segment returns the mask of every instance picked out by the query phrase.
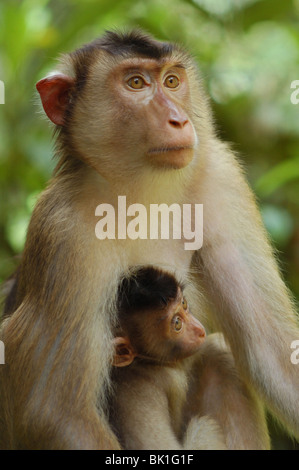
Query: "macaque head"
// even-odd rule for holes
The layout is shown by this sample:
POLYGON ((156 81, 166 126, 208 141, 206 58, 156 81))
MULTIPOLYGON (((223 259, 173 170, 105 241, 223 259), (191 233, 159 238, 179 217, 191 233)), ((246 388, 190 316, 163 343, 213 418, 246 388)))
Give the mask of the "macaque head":
POLYGON ((56 73, 38 82, 37 87, 45 111, 50 120, 60 128, 61 134, 74 154, 105 176, 113 170, 117 172, 135 171, 147 168, 181 169, 187 166, 194 158, 196 148, 204 138, 204 134, 200 136, 202 124, 195 125, 202 112, 209 114, 206 110, 206 101, 198 87, 195 68, 189 56, 175 45, 159 42, 144 34, 137 31, 121 35, 110 31, 101 38, 65 57, 64 61, 66 65, 64 73, 56 73), (192 103, 197 103, 202 109, 199 114, 192 103))
POLYGON ((126 280, 126 285, 121 288, 121 305, 120 318, 121 330, 124 334, 114 339, 115 351, 113 365, 119 367, 127 366, 137 357, 148 359, 162 364, 173 363, 190 356, 199 349, 205 338, 205 330, 201 323, 190 313, 187 301, 183 295, 182 288, 172 275, 151 267, 139 270, 131 280, 126 280), (136 289, 140 289, 137 295, 136 289))

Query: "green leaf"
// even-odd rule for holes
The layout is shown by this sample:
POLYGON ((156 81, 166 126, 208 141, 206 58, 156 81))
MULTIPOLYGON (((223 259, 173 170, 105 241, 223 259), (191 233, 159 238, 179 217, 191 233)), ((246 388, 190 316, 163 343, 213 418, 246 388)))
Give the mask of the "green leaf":
POLYGON ((257 181, 255 185, 255 189, 258 194, 262 197, 266 197, 272 194, 272 193, 291 181, 299 178, 299 157, 291 159, 277 165, 266 173, 261 177, 257 181))

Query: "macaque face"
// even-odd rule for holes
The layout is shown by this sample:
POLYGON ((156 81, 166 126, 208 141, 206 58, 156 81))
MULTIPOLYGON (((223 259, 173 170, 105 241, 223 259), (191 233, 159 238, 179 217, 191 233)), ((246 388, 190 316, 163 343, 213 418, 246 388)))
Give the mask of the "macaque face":
POLYGON ((168 304, 166 308, 162 310, 141 312, 133 314, 131 318, 127 318, 127 322, 125 326, 130 332, 128 336, 118 337, 114 338, 115 352, 113 365, 119 367, 123 367, 132 363, 135 357, 157 360, 158 363, 172 363, 190 356, 198 350, 205 339, 205 330, 201 323, 189 312, 189 308, 186 300, 183 296, 181 289, 178 289, 178 295, 176 299, 168 304))
POLYGON ((205 330, 201 323, 190 313, 188 304, 179 288, 179 293, 178 298, 167 307, 166 311, 167 313, 158 320, 161 340, 165 340, 165 353, 167 348, 169 356, 173 355, 173 358, 181 359, 189 356, 195 353, 199 349, 205 338, 205 330))
POLYGON ((144 166, 180 169, 188 165, 194 157, 194 152, 197 145, 197 137, 191 119, 191 104, 188 78, 185 66, 177 60, 163 59, 159 60, 140 58, 127 58, 113 61, 109 67, 103 67, 103 60, 96 61, 91 68, 89 80, 74 108, 74 118, 71 131, 76 147, 82 150, 82 154, 88 157, 101 173, 105 170, 105 163, 109 158, 110 170, 117 147, 116 165, 134 170, 144 166))

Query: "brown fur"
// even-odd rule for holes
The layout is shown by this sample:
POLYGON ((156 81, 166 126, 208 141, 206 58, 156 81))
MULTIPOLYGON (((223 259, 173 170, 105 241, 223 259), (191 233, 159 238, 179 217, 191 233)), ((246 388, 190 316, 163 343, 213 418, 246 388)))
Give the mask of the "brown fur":
MULTIPOLYGON (((6 364, 0 367, 0 448, 117 449, 119 444, 107 425, 104 415, 112 353, 111 330, 115 317, 115 299, 119 274, 132 265, 151 264, 166 268, 183 280, 190 279, 187 295, 193 312, 200 315, 209 307, 212 323, 222 330, 231 347, 238 368, 271 410, 295 436, 299 437, 299 412, 298 405, 299 369, 290 362, 290 342, 299 337, 294 308, 288 292, 280 276, 251 191, 231 150, 216 137, 207 99, 190 57, 176 47, 168 47, 142 35, 141 41, 135 36, 108 36, 88 49, 65 57, 60 71, 69 76, 67 80, 60 76, 38 83, 48 116, 59 123, 57 154, 59 161, 56 173, 34 210, 18 275, 17 286, 13 291, 14 301, 6 304, 16 307, 1 325, 1 340, 5 342, 6 364), (127 205, 138 202, 148 207, 154 203, 202 203, 204 207, 204 245, 198 253, 184 250, 184 240, 98 240, 95 236, 95 207, 104 202, 117 206, 117 195, 127 195, 127 205), (146 95, 128 90, 123 79, 127 66, 147 75, 152 84, 146 95), (163 78, 166 71, 181 76, 181 86, 176 92, 164 88, 163 78), (154 148, 193 144, 193 149, 165 151, 154 158, 149 150, 154 148), (188 120, 184 127, 172 124, 185 122, 186 115, 188 120)), ((264 414, 250 413, 250 408, 245 411, 246 423, 235 422, 226 432, 238 436, 237 425, 244 428, 236 447, 246 447, 245 429, 251 430, 250 420, 264 429, 264 414)), ((227 404, 220 395, 214 406, 221 411, 227 404)), ((238 387, 231 407, 235 407, 238 387)))

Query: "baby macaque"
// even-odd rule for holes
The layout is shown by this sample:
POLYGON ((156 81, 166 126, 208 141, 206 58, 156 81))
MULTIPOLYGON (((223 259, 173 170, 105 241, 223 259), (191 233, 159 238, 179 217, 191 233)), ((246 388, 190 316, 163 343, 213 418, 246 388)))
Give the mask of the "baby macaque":
POLYGON ((141 267, 129 277, 123 279, 120 285, 118 302, 119 314, 119 324, 116 332, 113 377, 116 389, 110 408, 110 417, 112 425, 124 448, 137 450, 144 449, 150 450, 173 449, 225 449, 224 441, 219 427, 211 417, 196 417, 191 420, 187 427, 183 426, 182 413, 185 405, 188 382, 185 359, 197 352, 205 339, 205 330, 201 323, 191 314, 186 300, 183 295, 183 287, 171 274, 152 267, 141 267))

